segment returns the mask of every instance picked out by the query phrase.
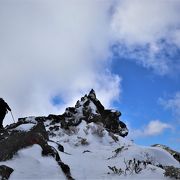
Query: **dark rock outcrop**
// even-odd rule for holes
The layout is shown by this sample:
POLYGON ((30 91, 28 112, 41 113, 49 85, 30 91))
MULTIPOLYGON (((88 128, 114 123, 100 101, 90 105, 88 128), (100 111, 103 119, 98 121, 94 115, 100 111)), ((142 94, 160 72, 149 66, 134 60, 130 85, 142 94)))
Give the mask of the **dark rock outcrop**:
POLYGON ((13 171, 15 171, 13 169, 5 165, 1 165, 0 168, 0 178, 3 180, 7 180, 10 176, 13 171))
POLYGON ((23 131, 19 131, 15 129, 7 130, 3 131, 5 132, 1 134, 0 147, 1 151, 0 152, 0 161, 4 161, 12 158, 18 151, 19 150, 34 144, 38 144, 42 146, 48 139, 48 135, 43 124, 44 123, 39 123, 33 127, 32 130, 27 132, 23 131))
POLYGON ((70 107, 66 108, 66 111, 61 115, 50 115, 46 118, 53 120, 52 124, 58 123, 58 121, 61 125, 61 128, 67 129, 71 126, 76 126, 80 124, 82 120, 84 120, 88 123, 94 122, 95 123, 102 123, 105 128, 110 132, 116 133, 117 134, 123 137, 127 136, 128 132, 128 130, 126 126, 123 122, 119 120, 120 115, 121 117, 121 112, 116 110, 106 109, 96 97, 95 91, 92 89, 89 94, 90 95, 86 95, 79 100, 77 102, 75 106, 76 107, 70 107))
MULTIPOLYGON (((22 124, 18 122, 15 126, 15 124, 12 126, 7 126, 7 127, 2 133, 1 131, 0 147, 1 151, 0 152, 0 161, 5 161, 11 159, 18 151, 22 149, 33 145, 36 144, 40 145, 42 149, 42 155, 47 156, 52 156, 57 162, 68 179, 72 179, 69 166, 64 163, 60 158, 58 151, 53 147, 48 144, 49 137, 44 125, 43 122, 38 122, 37 120, 37 124, 36 124, 28 131, 22 131, 14 129, 13 127, 18 127, 17 124, 22 124)), ((63 146, 61 146, 61 150, 63 151, 63 146)), ((24 121, 21 118, 20 122, 24 121)), ((60 148, 60 143, 59 146, 60 148)))

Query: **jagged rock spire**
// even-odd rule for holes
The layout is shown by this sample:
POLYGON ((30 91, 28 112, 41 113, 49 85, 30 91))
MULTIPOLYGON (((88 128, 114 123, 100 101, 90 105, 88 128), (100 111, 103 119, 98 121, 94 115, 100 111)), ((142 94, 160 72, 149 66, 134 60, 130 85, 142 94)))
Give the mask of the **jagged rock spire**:
POLYGON ((96 94, 94 90, 95 89, 91 89, 91 91, 89 93, 88 97, 90 97, 92 99, 96 99, 96 94))
POLYGON ((128 130, 125 124, 121 121, 119 119, 121 112, 116 110, 106 109, 96 97, 96 93, 95 92, 92 88, 88 95, 83 96, 80 100, 78 100, 75 106, 75 107, 66 108, 66 110, 64 114, 60 116, 61 127, 67 129, 71 126, 76 126, 80 124, 82 120, 86 121, 88 123, 94 122, 95 123, 102 123, 105 128, 110 132, 112 132, 118 134, 123 137, 128 135, 128 130))

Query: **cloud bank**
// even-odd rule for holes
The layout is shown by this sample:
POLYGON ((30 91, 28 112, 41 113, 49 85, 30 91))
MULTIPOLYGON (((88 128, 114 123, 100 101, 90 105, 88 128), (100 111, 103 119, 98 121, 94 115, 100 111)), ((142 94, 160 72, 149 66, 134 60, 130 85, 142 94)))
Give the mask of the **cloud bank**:
POLYGON ((99 97, 108 107, 113 100, 118 99, 120 92, 120 77, 111 73, 108 68, 108 59, 110 56, 109 48, 111 40, 109 11, 112 5, 107 1, 102 2, 98 1, 85 1, 81 0, 77 1, 52 1, 42 0, 34 1, 26 0, 9 1, 2 0, 0 3, 0 65, 1 69, 0 74, 0 95, 8 102, 17 117, 33 115, 45 115, 51 113, 60 113, 62 106, 53 106, 52 99, 55 96, 59 96, 62 102, 62 105, 66 104, 71 105, 82 95, 88 92, 92 87, 96 90, 99 97))
POLYGON ((127 57, 146 68, 153 69, 157 74, 164 75, 180 69, 180 62, 178 58, 180 46, 180 23, 179 19, 180 15, 180 5, 179 0, 155 1, 138 0, 102 1, 87 1, 81 0, 75 1, 21 0, 0 0, 0 65, 1 69, 0 74, 0 94, 10 105, 15 112, 16 116, 43 115, 50 113, 60 113, 65 106, 73 105, 80 96, 88 92, 91 88, 95 89, 99 98, 106 106, 110 106, 112 101, 117 100, 121 92, 121 77, 112 73, 110 66, 112 55, 111 50, 117 51, 120 57, 127 57), (61 101, 59 105, 54 106, 51 100, 55 97, 59 97, 61 101))

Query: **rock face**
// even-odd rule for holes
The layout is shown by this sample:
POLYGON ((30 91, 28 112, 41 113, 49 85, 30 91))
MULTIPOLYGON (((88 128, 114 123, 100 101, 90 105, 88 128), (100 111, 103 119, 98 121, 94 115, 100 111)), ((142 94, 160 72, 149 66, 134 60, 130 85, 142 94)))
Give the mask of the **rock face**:
POLYGON ((71 126, 76 126, 80 124, 82 120, 84 120, 88 123, 94 122, 95 123, 102 123, 105 128, 110 132, 117 134, 123 137, 127 136, 128 134, 128 130, 126 126, 123 122, 119 120, 120 115, 121 117, 121 112, 116 110, 105 109, 105 108, 101 103, 96 97, 95 91, 92 89, 89 94, 90 95, 86 95, 79 100, 77 102, 75 106, 76 107, 70 107, 66 108, 66 111, 61 115, 56 116, 54 115, 50 115, 46 118, 51 119, 55 119, 56 124, 58 121, 61 125, 61 128, 67 129, 71 126))

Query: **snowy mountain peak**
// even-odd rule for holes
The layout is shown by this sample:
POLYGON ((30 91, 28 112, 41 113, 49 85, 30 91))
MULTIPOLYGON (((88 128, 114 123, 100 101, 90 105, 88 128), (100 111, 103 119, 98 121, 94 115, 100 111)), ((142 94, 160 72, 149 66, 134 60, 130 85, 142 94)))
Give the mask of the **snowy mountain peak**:
POLYGON ((96 97, 95 91, 92 89, 89 94, 87 97, 87 95, 83 96, 80 100, 78 100, 75 106, 75 107, 67 107, 64 113, 59 120, 60 120, 62 129, 63 128, 67 128, 70 126, 68 125, 74 126, 78 125, 84 120, 88 123, 94 122, 95 123, 102 123, 105 128, 110 132, 115 133, 123 137, 127 136, 128 134, 128 130, 126 126, 123 122, 119 120, 120 115, 121 117, 121 112, 116 110, 106 109, 96 97))
POLYGON ((91 90, 90 95, 86 95, 76 102, 75 107, 68 107, 62 115, 55 115, 51 114, 47 116, 19 118, 17 122, 10 125, 0 130, 0 175, 1 179, 8 179, 12 180, 23 179, 30 179, 34 180, 43 179, 49 180, 66 179, 71 180, 75 179, 79 180, 112 179, 163 179, 167 180, 172 177, 180 180, 180 164, 173 151, 168 150, 163 146, 155 145, 155 147, 150 147, 138 146, 126 138, 128 131, 126 125, 118 119, 121 115, 120 111, 114 110, 106 109, 96 97, 94 90, 91 90))

